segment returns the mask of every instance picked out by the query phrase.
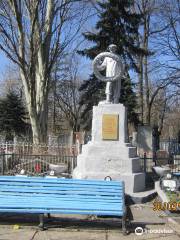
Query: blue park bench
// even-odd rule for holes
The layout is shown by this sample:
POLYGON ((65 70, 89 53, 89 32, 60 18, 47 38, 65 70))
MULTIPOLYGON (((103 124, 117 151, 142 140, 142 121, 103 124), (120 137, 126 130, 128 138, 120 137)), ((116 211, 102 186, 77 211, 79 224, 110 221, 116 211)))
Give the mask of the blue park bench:
POLYGON ((40 222, 39 227, 44 229, 44 214, 82 214, 102 216, 121 217, 122 219, 122 229, 124 234, 126 234, 126 210, 125 201, 124 182, 120 181, 87 180, 67 179, 54 178, 34 177, 1 176, 0 177, 0 213, 34 213, 39 214, 40 222))
POLYGON ((180 172, 174 172, 173 175, 177 177, 180 177, 180 172))

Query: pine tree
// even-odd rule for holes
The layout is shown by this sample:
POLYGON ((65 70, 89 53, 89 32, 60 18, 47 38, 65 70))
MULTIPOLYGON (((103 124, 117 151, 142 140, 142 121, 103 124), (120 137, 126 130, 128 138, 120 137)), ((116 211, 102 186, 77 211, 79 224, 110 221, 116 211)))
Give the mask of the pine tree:
POLYGON ((0 132, 4 133, 6 137, 6 140, 12 140, 15 135, 19 136, 25 133, 27 128, 29 124, 25 123, 26 116, 27 114, 25 109, 21 100, 15 93, 11 92, 9 92, 6 97, 1 99, 0 102, 0 132))
MULTIPOLYGON (((136 69, 135 58, 138 54, 145 54, 144 51, 137 46, 135 40, 138 35, 138 30, 141 19, 141 15, 132 12, 133 2, 132 0, 109 0, 104 3, 98 2, 99 7, 102 9, 99 19, 95 27, 96 31, 95 33, 89 32, 83 34, 85 39, 95 44, 91 47, 80 51, 78 53, 89 58, 92 59, 100 53, 104 51, 107 51, 107 47, 112 43, 117 45, 118 49, 117 53, 121 56, 127 69, 132 68, 136 69)), ((92 106, 95 105, 101 100, 105 98, 104 94, 104 90, 105 84, 96 79, 96 77, 92 74, 89 80, 84 82, 80 89, 81 93, 82 91, 81 104, 85 104, 84 117, 85 115, 89 116, 90 111, 92 110, 92 106)), ((137 123, 137 117, 134 111, 134 108, 136 104, 136 98, 128 73, 127 74, 127 79, 122 80, 122 84, 121 97, 120 102, 125 104, 128 109, 128 113, 130 121, 137 123)))

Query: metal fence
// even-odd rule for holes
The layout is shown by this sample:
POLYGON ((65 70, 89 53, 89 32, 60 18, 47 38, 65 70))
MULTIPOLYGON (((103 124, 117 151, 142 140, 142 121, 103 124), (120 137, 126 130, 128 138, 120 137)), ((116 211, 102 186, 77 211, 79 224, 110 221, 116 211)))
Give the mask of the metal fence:
POLYGON ((44 174, 51 170, 52 170, 53 166, 56 170, 56 167, 60 167, 65 173, 67 173, 71 174, 73 170, 76 166, 76 156, 60 155, 29 155, 25 154, 23 155, 14 153, 10 154, 1 153, 0 156, 0 174, 3 175, 13 175, 18 174, 23 170, 24 170, 26 174, 32 175, 36 175, 44 174))
POLYGON ((140 161, 142 169, 144 172, 148 173, 152 172, 153 167, 156 166, 163 166, 168 165, 168 168, 169 166, 171 172, 180 172, 180 155, 172 155, 167 158, 157 158, 156 156, 153 158, 146 157, 146 155, 145 153, 143 158, 140 158, 140 161))
POLYGON ((167 151, 170 154, 180 154, 180 144, 178 140, 179 139, 161 139, 159 143, 159 149, 167 151))
POLYGON ((13 154, 17 154, 23 157, 23 155, 30 155, 34 154, 45 155, 49 155, 68 156, 72 156, 76 155, 77 156, 78 151, 76 145, 65 145, 61 144, 57 145, 37 145, 30 143, 26 143, 24 142, 15 144, 6 142, 7 143, 0 143, 0 153, 10 154, 15 153, 13 154))

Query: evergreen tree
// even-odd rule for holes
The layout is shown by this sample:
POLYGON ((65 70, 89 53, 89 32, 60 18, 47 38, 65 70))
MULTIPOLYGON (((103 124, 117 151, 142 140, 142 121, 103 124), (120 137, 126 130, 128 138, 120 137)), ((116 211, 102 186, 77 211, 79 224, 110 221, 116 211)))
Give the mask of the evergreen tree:
MULTIPOLYGON (((138 35, 138 30, 141 19, 141 15, 132 12, 133 2, 132 0, 108 0, 104 3, 98 2, 99 7, 102 9, 99 19, 95 27, 97 32, 88 32, 83 34, 86 40, 87 40, 95 44, 92 47, 79 51, 81 55, 94 59, 98 54, 104 51, 107 51, 107 47, 112 43, 117 45, 118 49, 117 53, 121 56, 127 69, 132 68, 136 68, 136 66, 134 58, 139 54, 145 54, 145 52, 137 46, 135 40, 138 35)), ((84 82, 80 89, 82 93, 81 99, 80 103, 85 105, 84 116, 87 115, 89 119, 89 114, 92 109, 92 106, 96 104, 101 100, 105 98, 104 92, 105 84, 96 79, 96 77, 92 74, 89 80, 84 82)), ((122 81, 122 85, 121 96, 120 102, 125 104, 128 109, 128 117, 131 122, 137 123, 137 117, 134 111, 134 108, 136 104, 136 97, 128 74, 126 72, 127 78, 122 81)))
POLYGON ((25 133, 27 128, 30 125, 26 123, 25 122, 26 116, 27 114, 21 100, 15 93, 11 92, 9 93, 8 93, 6 97, 1 99, 0 102, 0 132, 1 132, 6 135, 6 140, 13 140, 13 136, 17 135, 18 136, 19 136, 25 133))

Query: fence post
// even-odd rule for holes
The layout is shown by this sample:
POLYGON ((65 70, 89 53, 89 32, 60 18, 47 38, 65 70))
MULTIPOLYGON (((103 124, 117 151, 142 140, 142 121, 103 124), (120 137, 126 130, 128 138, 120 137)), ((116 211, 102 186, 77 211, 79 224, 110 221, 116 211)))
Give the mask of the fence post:
POLYGON ((4 175, 5 165, 5 153, 1 154, 3 155, 2 160, 2 175, 4 175))
POLYGON ((153 153, 153 157, 152 155, 153 159, 153 161, 156 167, 157 165, 157 155, 155 150, 153 153))
POLYGON ((8 143, 6 141, 5 150, 6 155, 8 152, 8 143))
POLYGON ((144 171, 146 174, 146 161, 147 159, 146 152, 144 152, 144 171))
POLYGON ((25 152, 25 143, 23 141, 23 156, 25 152))
POLYGON ((74 167, 74 159, 75 155, 74 148, 75 147, 71 146, 72 155, 71 160, 71 175, 73 173, 74 167))
POLYGON ((74 167, 74 154, 73 157, 70 159, 72 159, 71 162, 71 175, 73 173, 74 167))
POLYGON ((168 152, 170 156, 171 153, 171 140, 169 136, 168 141, 168 152))

